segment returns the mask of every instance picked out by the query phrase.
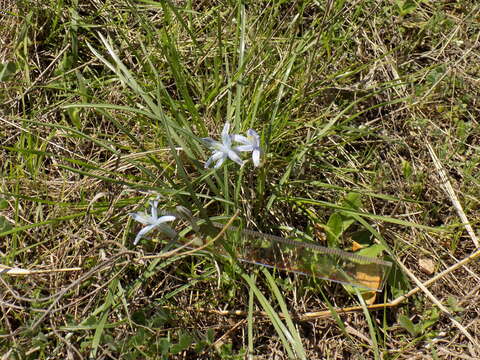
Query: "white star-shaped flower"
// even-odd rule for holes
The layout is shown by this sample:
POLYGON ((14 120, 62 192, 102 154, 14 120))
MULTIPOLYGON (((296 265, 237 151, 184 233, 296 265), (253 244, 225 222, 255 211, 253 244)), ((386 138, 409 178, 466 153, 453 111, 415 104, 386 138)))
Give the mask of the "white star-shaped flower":
POLYGON ((177 235, 174 230, 164 223, 172 221, 176 219, 176 217, 172 215, 167 215, 158 217, 157 206, 158 208, 158 200, 153 200, 155 201, 150 201, 151 209, 151 215, 149 215, 144 212, 130 213, 129 214, 134 220, 139 222, 147 226, 138 232, 134 241, 134 245, 137 245, 140 239, 149 232, 156 228, 171 238, 175 238, 177 235))
POLYGON ((252 152, 252 160, 255 167, 260 166, 260 157, 261 153, 260 142, 260 137, 256 131, 250 128, 247 132, 247 137, 240 135, 236 134, 232 135, 232 140, 239 143, 243 144, 234 148, 234 150, 241 152, 252 152))
POLYGON ((221 135, 222 142, 215 141, 211 137, 202 139, 210 148, 214 150, 212 155, 205 164, 205 168, 209 168, 210 164, 213 162, 215 162, 214 168, 219 168, 227 158, 228 158, 235 162, 241 166, 245 163, 243 162, 236 151, 232 147, 232 137, 229 133, 230 125, 228 122, 224 125, 221 135))

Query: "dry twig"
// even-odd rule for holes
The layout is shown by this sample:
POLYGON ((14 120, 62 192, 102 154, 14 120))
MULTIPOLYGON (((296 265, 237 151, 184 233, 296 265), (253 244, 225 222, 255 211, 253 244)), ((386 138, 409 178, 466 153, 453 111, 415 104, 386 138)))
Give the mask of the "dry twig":
POLYGON ((76 268, 67 268, 53 269, 35 270, 31 270, 20 268, 15 267, 11 267, 0 264, 0 275, 7 274, 7 275, 16 276, 22 276, 40 274, 56 273, 65 272, 81 271, 83 269, 78 267, 76 268))
POLYGON ((430 143, 427 140, 427 147, 436 169, 439 175, 446 192, 450 199, 452 203, 466 230, 470 236, 476 248, 480 248, 480 245, 477 237, 464 212, 462 207, 448 178, 446 172, 437 156, 436 155, 430 143))

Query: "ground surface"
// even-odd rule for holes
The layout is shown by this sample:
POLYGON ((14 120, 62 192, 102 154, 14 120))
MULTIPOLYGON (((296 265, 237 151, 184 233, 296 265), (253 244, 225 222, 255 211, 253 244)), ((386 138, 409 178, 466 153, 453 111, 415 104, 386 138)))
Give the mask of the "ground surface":
MULTIPOLYGON (((195 1, 1 1, 0 12, 0 216, 0 352, 4 359, 244 359, 278 359, 295 358, 318 359, 474 359, 480 357, 480 267, 477 257, 458 263, 477 251, 480 219, 480 4, 476 1, 195 1), (394 269, 375 298, 331 282, 237 263, 232 256, 211 255, 232 239, 233 231, 205 251, 180 252, 154 257, 165 246, 161 232, 151 233, 135 247, 132 242, 141 227, 127 213, 148 210, 148 201, 159 197, 160 212, 182 205, 201 218, 213 217, 225 223, 236 214, 235 223, 261 232, 315 241, 321 245, 350 250, 359 243, 369 255, 394 262, 394 269), (202 168, 210 153, 200 138, 210 136, 217 140, 226 121, 240 134, 253 127, 261 136, 262 166, 255 169, 250 159, 242 168, 228 159, 219 170, 202 168), (408 292, 431 279, 428 288, 408 292), (457 263, 459 268, 434 278, 457 263), (357 311, 343 312, 343 307, 357 307, 357 311), (372 308, 373 303, 393 306, 372 308)), ((181 221, 171 224, 179 232, 187 225, 181 221)))

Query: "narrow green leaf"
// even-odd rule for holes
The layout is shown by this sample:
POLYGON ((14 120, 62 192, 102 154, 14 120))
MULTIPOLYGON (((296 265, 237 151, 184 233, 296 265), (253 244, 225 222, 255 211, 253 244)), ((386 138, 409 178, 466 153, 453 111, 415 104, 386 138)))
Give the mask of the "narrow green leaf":
POLYGON ((415 325, 406 315, 400 314, 398 318, 398 320, 401 326, 411 334, 412 336, 416 336, 418 333, 417 334, 417 329, 415 325))
POLYGON ((328 221, 326 225, 327 227, 327 242, 329 247, 336 248, 340 248, 340 244, 339 239, 343 232, 343 218, 339 213, 335 212, 330 216, 328 221))
POLYGON ((297 355, 300 359, 307 359, 305 351, 303 346, 302 341, 297 329, 293 323, 284 299, 279 290, 276 284, 274 279, 266 268, 263 268, 262 271, 264 274, 273 293, 279 304, 285 319, 289 331, 292 335, 294 340, 292 345, 297 355))
POLYGON ((380 360, 380 351, 378 346, 377 335, 373 321, 369 312, 366 304, 360 292, 356 287, 355 290, 358 299, 362 307, 368 326, 370 335, 370 339, 372 343, 371 347, 373 351, 375 360, 380 360))
POLYGON ((412 227, 430 231, 438 232, 447 231, 447 229, 438 227, 436 228, 407 221, 395 218, 373 214, 361 212, 362 211, 355 211, 348 208, 327 202, 319 200, 315 200, 311 199, 291 197, 292 198, 282 198, 282 199, 293 202, 296 202, 300 204, 307 204, 325 207, 340 210, 343 212, 352 216, 355 215, 372 219, 392 223, 409 227, 412 227))
POLYGON ((273 325, 282 342, 285 349, 290 359, 296 359, 294 352, 291 345, 294 341, 292 336, 281 320, 279 316, 270 304, 266 298, 257 287, 254 282, 252 278, 246 274, 242 273, 241 275, 243 279, 247 282, 272 322, 273 325))
POLYGON ((9 62, 1 64, 0 65, 0 82, 4 81, 8 81, 11 76, 14 75, 17 70, 17 64, 13 62, 9 62))

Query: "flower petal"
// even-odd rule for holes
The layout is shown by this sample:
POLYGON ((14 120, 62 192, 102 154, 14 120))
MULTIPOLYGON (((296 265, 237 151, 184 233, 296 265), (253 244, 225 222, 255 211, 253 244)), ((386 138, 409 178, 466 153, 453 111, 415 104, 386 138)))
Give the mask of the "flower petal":
POLYGON ((155 225, 149 225, 143 228, 143 229, 139 231, 134 241, 134 245, 137 245, 140 239, 145 235, 156 227, 155 225))
POLYGON ((152 224, 154 221, 150 216, 143 212, 139 212, 137 213, 129 213, 128 215, 132 217, 135 221, 142 223, 144 225, 152 224))
POLYGON ((226 158, 226 156, 221 157, 223 158, 218 159, 214 167, 216 169, 217 169, 222 165, 226 158))
POLYGON ((213 160, 214 161, 218 161, 218 160, 227 156, 224 151, 217 151, 215 152, 214 152, 212 156, 213 160))
POLYGON ((260 151, 258 150, 254 150, 252 153, 252 160, 255 167, 259 167, 260 165, 260 151))
POLYGON ((202 138, 202 140, 207 146, 211 148, 218 149, 219 145, 222 145, 219 142, 209 137, 205 138, 202 138))
POLYGON ((213 160, 213 159, 212 155, 210 158, 208 158, 204 165, 204 168, 207 169, 208 169, 213 160))
POLYGON ((151 209, 151 215, 152 219, 156 219, 158 218, 158 214, 157 210, 158 206, 158 200, 152 200, 150 201, 151 209))
POLYGON ((232 140, 236 142, 238 142, 244 144, 251 144, 251 141, 246 137, 242 135, 236 134, 232 134, 231 137, 232 140))
POLYGON ((250 143, 254 144, 255 146, 259 146, 260 142, 260 137, 258 133, 254 130, 252 129, 248 129, 247 132, 247 138, 248 138, 250 143))
POLYGON ((221 133, 222 142, 224 146, 229 147, 231 146, 231 138, 229 134, 230 124, 231 123, 226 122, 223 129, 221 133))
POLYGON ((216 162, 223 157, 224 158, 226 157, 226 153, 225 155, 224 153, 219 151, 215 151, 212 155, 207 161, 204 166, 205 168, 209 168, 209 167, 212 162, 216 162))
POLYGON ((215 140, 209 137, 204 137, 206 138, 201 138, 202 141, 208 144, 210 144, 217 141, 215 141, 215 140))
POLYGON ((250 145, 243 145, 237 146, 233 149, 236 151, 242 152, 246 152, 253 151, 254 149, 253 145, 249 144, 250 145))
POLYGON ((164 215, 157 219, 153 225, 158 226, 163 223, 172 221, 176 219, 176 217, 172 215, 164 215))
POLYGON ((244 163, 239 156, 234 150, 229 150, 228 153, 228 158, 235 162, 241 166, 245 165, 244 164, 244 163))

